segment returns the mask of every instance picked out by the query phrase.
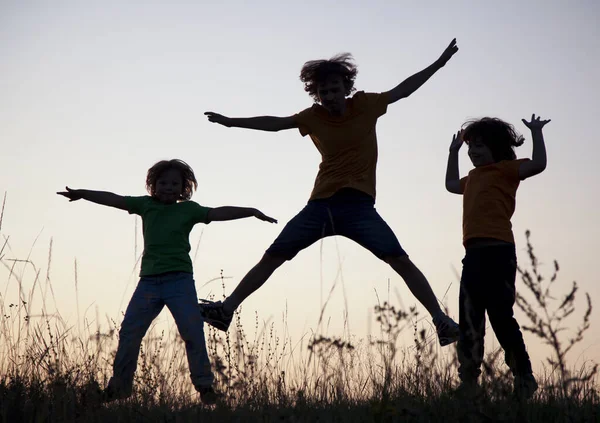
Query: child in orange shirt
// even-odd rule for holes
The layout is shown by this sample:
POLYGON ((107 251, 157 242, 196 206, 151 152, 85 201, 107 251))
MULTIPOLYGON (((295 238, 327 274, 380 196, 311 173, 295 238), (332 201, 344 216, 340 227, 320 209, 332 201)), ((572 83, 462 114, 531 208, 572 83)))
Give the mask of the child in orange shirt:
POLYGON ((459 50, 454 39, 440 57, 428 67, 406 79, 391 90, 381 93, 366 93, 360 90, 352 96, 357 70, 349 54, 338 55, 328 60, 314 60, 305 63, 300 73, 300 78, 309 94, 316 101, 312 106, 294 115, 285 117, 263 116, 244 118, 232 118, 212 112, 205 113, 210 121, 228 127, 235 127, 266 131, 277 131, 297 128, 302 136, 308 135, 322 156, 312 193, 307 204, 285 227, 261 259, 240 282, 230 296, 222 302, 205 301, 202 305, 205 322, 225 332, 230 325, 235 309, 251 294, 263 285, 275 270, 298 253, 324 237, 340 235, 353 240, 390 265, 404 280, 411 291, 430 313, 437 332, 439 342, 443 347, 458 340, 458 325, 443 312, 426 278, 410 259, 392 230, 375 209, 377 149, 376 125, 378 118, 385 114, 389 105, 412 94, 448 61, 459 50))
POLYGON ((514 212, 516 192, 520 182, 545 170, 547 160, 542 128, 551 120, 541 120, 533 114, 530 122, 523 119, 524 124, 531 130, 533 142, 533 159, 517 159, 513 148, 523 144, 524 138, 516 132, 513 126, 497 118, 485 118, 469 122, 465 128, 454 136, 450 147, 446 177, 446 188, 449 192, 463 195, 463 241, 466 251, 461 279, 459 306, 459 318, 460 336, 458 343, 459 373, 462 391, 473 392, 476 388, 484 351, 485 315, 486 311, 498 340, 505 352, 505 361, 514 375, 514 395, 520 398, 530 398, 538 387, 519 326, 513 315, 513 306, 515 301, 516 257, 514 239, 510 220, 514 212), (468 154, 475 168, 466 177, 459 179, 458 154, 464 140, 468 145, 468 154))

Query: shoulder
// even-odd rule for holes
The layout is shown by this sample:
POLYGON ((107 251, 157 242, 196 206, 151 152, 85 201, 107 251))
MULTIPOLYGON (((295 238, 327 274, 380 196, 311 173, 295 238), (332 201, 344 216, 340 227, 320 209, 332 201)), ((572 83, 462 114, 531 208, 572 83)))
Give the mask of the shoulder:
POLYGON ((138 212, 138 214, 142 212, 155 202, 152 197, 147 195, 145 196, 126 196, 124 197, 128 212, 133 214, 138 212))
POLYGON ((190 200, 186 200, 179 203, 180 206, 190 214, 195 215, 204 215, 208 213, 211 209, 211 207, 204 206, 194 201, 190 200))
POLYGON ((376 93, 372 92, 358 91, 353 95, 352 100, 355 109, 361 111, 365 111, 374 110, 378 117, 382 115, 386 112, 389 101, 389 95, 386 93, 376 93))
POLYGON ((294 120, 297 122, 302 122, 313 117, 318 109, 319 105, 315 103, 311 106, 293 115, 294 120))
POLYGON ((520 180, 519 173, 519 169, 521 165, 530 160, 526 158, 524 159, 505 160, 498 163, 499 169, 508 177, 520 180))

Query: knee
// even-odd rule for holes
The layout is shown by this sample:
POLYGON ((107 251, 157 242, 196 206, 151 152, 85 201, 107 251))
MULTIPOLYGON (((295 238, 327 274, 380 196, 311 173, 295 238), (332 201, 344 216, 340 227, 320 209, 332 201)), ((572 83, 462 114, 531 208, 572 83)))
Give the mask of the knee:
POLYGON ((383 261, 385 262, 397 270, 409 270, 415 267, 408 255, 403 255, 401 256, 387 256, 383 257, 383 261))
POLYGON ((139 330, 134 326, 122 326, 119 331, 119 342, 122 343, 129 344, 134 343, 132 344, 140 343, 144 336, 146 332, 139 330))
POLYGON ((281 266, 286 260, 286 259, 282 257, 274 256, 268 253, 265 253, 258 264, 258 266, 262 268, 266 268, 275 269, 281 266))

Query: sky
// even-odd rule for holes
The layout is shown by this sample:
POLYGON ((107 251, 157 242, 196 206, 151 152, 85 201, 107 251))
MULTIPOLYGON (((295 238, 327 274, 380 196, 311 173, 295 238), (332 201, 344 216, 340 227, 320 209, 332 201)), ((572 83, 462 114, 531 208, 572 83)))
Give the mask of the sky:
MULTIPOLYGON (((599 115, 600 5, 593 1, 426 2, 358 1, 336 2, 224 1, 220 2, 12 1, 0 0, 0 192, 6 199, 0 235, 8 240, 2 262, 30 257, 43 276, 49 273, 58 309, 66 321, 95 320, 95 312, 119 320, 137 283, 137 260, 142 249, 139 220, 125 212, 81 201, 73 204, 55 194, 66 186, 110 191, 123 195, 144 195, 145 171, 160 159, 180 158, 192 165, 200 185, 192 200, 210 207, 225 205, 253 206, 280 220, 277 226, 253 219, 197 225, 190 236, 199 297, 227 294, 262 255, 284 226, 307 202, 321 158, 311 141, 294 130, 272 133, 222 127, 208 122, 202 113, 210 110, 230 116, 291 115, 312 105, 298 77, 303 62, 351 51, 358 65, 357 89, 373 92, 385 91, 432 63, 455 37, 461 50, 415 94, 392 105, 378 123, 379 154, 376 207, 453 316, 458 319, 458 276, 464 251, 461 242, 461 198, 445 191, 444 180, 448 148, 452 136, 467 119, 493 115, 513 123, 527 142, 516 150, 518 157, 531 157, 531 136, 520 120, 534 113, 553 121, 544 128, 548 154, 547 170, 520 185, 513 223, 519 262, 526 266, 525 231, 530 229, 543 274, 550 275, 554 258, 561 266, 555 293, 560 298, 576 280, 580 289, 573 326, 579 322, 585 305, 583 293, 588 291, 596 308, 600 305, 597 263, 599 244, 600 173, 596 121, 599 115)), ((384 299, 407 309, 417 302, 391 268, 351 241, 335 237, 313 245, 279 268, 267 283, 242 305, 243 322, 253 328, 255 310, 262 322, 272 322, 296 341, 319 330, 331 336, 378 334, 372 307, 384 299), (317 328, 320 310, 328 299, 323 327, 317 328)), ((589 359, 600 361, 599 314, 593 310, 591 331, 569 357, 575 365, 589 359)), ((0 287, 5 304, 17 299, 17 285, 2 265, 0 287)), ((537 369, 549 350, 527 333, 525 339, 537 369)), ((35 271, 31 265, 18 265, 25 292, 34 286, 35 271)), ((473 168, 463 150, 460 159, 461 176, 473 168)), ((158 321, 173 325, 166 310, 158 321)), ((427 318, 418 324, 430 329, 427 318)), ((516 288, 526 292, 519 279, 516 288)))

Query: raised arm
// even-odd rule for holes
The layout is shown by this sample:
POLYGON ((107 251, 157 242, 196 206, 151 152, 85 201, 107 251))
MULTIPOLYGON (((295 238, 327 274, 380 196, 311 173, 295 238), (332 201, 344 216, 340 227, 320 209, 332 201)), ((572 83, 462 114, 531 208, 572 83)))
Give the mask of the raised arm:
POLYGON ((531 130, 533 146, 532 159, 521 164, 519 168, 519 177, 522 180, 540 173, 546 168, 547 160, 546 149, 542 129, 551 120, 541 120, 539 116, 536 119, 535 114, 532 114, 531 121, 529 122, 522 118, 523 123, 531 130))
POLYGON ((113 207, 127 211, 127 207, 125 197, 110 192, 76 189, 72 189, 68 187, 65 187, 66 191, 56 193, 67 198, 71 201, 75 201, 82 199, 102 205, 113 207))
POLYGON ((452 142, 449 150, 449 154, 447 166, 445 186, 449 192, 457 194, 463 194, 460 186, 459 167, 458 159, 459 155, 459 151, 463 143, 462 135, 462 131, 460 131, 453 135, 452 142))
POLYGON ((389 104, 393 103, 401 99, 409 96, 419 88, 435 73, 444 66, 449 59, 458 51, 458 47, 456 44, 456 40, 454 38, 438 59, 428 67, 406 79, 394 88, 387 92, 389 104))
POLYGON ((298 127, 293 117, 294 116, 284 117, 266 116, 243 118, 231 118, 212 112, 204 112, 210 122, 217 123, 229 127, 235 127, 274 132, 289 129, 298 127))
POLYGON ((221 206, 223 207, 212 208, 208 213, 208 221, 226 221, 239 219, 249 217, 255 217, 261 220, 273 223, 277 223, 277 220, 266 215, 260 211, 254 208, 239 207, 233 206, 221 206))

